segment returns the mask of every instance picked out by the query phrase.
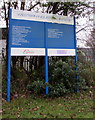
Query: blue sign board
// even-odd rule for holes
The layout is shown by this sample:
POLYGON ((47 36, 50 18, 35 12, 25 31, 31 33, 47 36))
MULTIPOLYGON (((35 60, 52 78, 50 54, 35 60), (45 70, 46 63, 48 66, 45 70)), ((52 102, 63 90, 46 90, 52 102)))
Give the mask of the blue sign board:
POLYGON ((52 14, 32 13, 28 11, 15 10, 11 10, 10 13, 11 16, 10 21, 10 28, 11 34, 9 39, 11 51, 11 56, 17 56, 34 55, 32 56, 37 55, 41 56, 41 55, 45 56, 45 47, 47 42, 48 57, 49 56, 75 56, 76 54, 75 49, 76 51, 76 42, 74 38, 75 31, 74 30, 74 18, 69 17, 65 16, 54 15, 52 14), (24 52, 27 51, 29 52, 24 52), (56 19, 53 19, 54 18, 56 19))
POLYGON ((44 23, 42 22, 31 21, 23 20, 17 20, 13 19, 12 21, 11 19, 11 23, 12 35, 10 39, 11 41, 11 47, 14 48, 45 48, 44 41, 44 23))
POLYGON ((69 49, 75 49, 74 33, 74 25, 61 24, 53 23, 46 23, 46 39, 48 43, 48 48, 54 48, 69 49))

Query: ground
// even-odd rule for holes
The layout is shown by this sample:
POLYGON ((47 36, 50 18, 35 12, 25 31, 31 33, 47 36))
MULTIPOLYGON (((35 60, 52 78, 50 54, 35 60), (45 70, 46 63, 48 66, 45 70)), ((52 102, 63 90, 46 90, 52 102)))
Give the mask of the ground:
POLYGON ((85 92, 77 93, 70 94, 64 97, 54 98, 48 98, 43 96, 37 97, 33 97, 32 95, 28 96, 23 95, 19 96, 21 97, 15 98, 9 103, 4 100, 3 101, 3 113, 2 117, 5 118, 92 118, 93 120, 93 97, 92 97, 90 92, 88 91, 83 91, 85 92))

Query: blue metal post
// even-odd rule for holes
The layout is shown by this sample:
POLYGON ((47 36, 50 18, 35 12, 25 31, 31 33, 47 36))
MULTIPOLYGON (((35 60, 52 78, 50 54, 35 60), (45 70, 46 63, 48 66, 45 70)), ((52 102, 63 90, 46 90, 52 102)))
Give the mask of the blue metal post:
POLYGON ((77 64, 78 58, 77 48, 76 35, 76 25, 75 16, 74 18, 74 33, 75 45, 75 53, 76 51, 75 59, 75 63, 76 69, 75 67, 76 75, 76 91, 78 94, 79 90, 79 86, 78 84, 79 80, 78 82, 79 78, 78 73, 78 68, 77 64))
MULTIPOLYGON (((45 62, 45 78, 47 84, 48 82, 48 52, 46 47, 46 51, 45 62)), ((46 86, 46 96, 48 93, 48 86, 46 86)))
POLYGON ((10 88, 11 74, 11 53, 10 40, 11 33, 10 29, 10 25, 11 15, 11 10, 9 10, 9 29, 8 33, 9 31, 8 40, 8 60, 7 73, 7 101, 10 102, 10 88))
MULTIPOLYGON (((45 82, 48 83, 48 48, 46 38, 46 23, 44 23, 44 27, 45 25, 44 29, 45 35, 45 40, 44 38, 45 42, 45 82)), ((46 96, 48 93, 48 86, 46 86, 46 96)))
MULTIPOLYGON (((8 71, 7 71, 7 101, 10 102, 10 80, 11 80, 11 57, 8 49, 8 71)), ((9 48, 8 48, 9 49, 9 48)))

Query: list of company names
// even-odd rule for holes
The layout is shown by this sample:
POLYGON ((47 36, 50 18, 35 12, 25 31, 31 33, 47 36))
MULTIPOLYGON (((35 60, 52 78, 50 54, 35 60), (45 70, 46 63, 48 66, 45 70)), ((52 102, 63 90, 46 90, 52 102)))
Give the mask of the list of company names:
POLYGON ((53 29, 49 28, 48 31, 48 38, 59 38, 63 36, 63 32, 58 29, 53 29))
POLYGON ((22 45, 24 43, 25 44, 26 42, 26 44, 30 42, 27 40, 28 35, 31 31, 31 27, 23 26, 14 26, 16 25, 12 26, 12 45, 22 45))

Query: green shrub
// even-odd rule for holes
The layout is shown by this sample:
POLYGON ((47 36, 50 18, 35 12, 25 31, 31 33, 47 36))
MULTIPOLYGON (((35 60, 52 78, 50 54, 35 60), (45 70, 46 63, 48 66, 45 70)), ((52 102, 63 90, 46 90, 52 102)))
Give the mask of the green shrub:
MULTIPOLYGON (((89 84, 87 83, 91 81, 89 80, 91 76, 90 75, 87 79, 87 73, 89 69, 89 67, 84 65, 83 64, 79 62, 78 65, 78 70, 76 73, 75 68, 74 61, 72 58, 68 58, 66 61, 62 61, 62 59, 60 59, 56 61, 55 59, 51 61, 50 60, 49 67, 49 84, 46 86, 49 86, 49 96, 55 97, 62 96, 66 95, 68 92, 75 92, 78 86, 80 90, 84 90, 88 89, 89 85, 89 84), (78 83, 76 80, 76 74, 78 75, 78 83)), ((37 80, 38 78, 39 80, 34 81, 29 87, 28 85, 28 89, 31 89, 29 90, 34 91, 34 93, 38 94, 43 93, 45 93, 45 89, 46 85, 43 81, 46 81, 44 80, 42 81, 38 76, 37 80)))
POLYGON ((65 87, 63 83, 59 84, 58 84, 49 88, 50 92, 49 91, 49 96, 56 97, 62 96, 66 95, 66 94, 68 91, 65 87))
POLYGON ((31 90, 33 94, 33 92, 36 94, 43 93, 45 90, 45 83, 43 81, 37 80, 38 81, 34 81, 32 84, 28 85, 27 86, 27 87, 30 92, 31 90))
MULTIPOLYGON (((78 67, 79 79, 81 81, 85 81, 85 86, 86 86, 90 87, 93 86, 94 80, 93 82, 94 78, 94 73, 95 75, 94 70, 94 69, 93 65, 89 62, 85 61, 85 64, 81 63, 78 63, 78 67), (81 80, 82 79, 84 80, 81 80)), ((86 87, 86 88, 87 88, 88 87, 86 87)))
MULTIPOLYGON (((23 69, 18 68, 13 71, 12 67, 11 69, 11 95, 12 95, 16 93, 19 93, 17 94, 22 93, 23 93, 27 90, 26 87, 29 82, 28 83, 28 79, 27 75, 23 69)), ((6 67, 7 66, 3 65, 2 74, 2 92, 5 99, 7 92, 7 74, 6 67)))
POLYGON ((64 62, 60 60, 54 63, 53 61, 52 66, 50 66, 50 74, 49 83, 54 86, 55 85, 60 84, 61 86, 61 84, 65 86, 65 88, 71 90, 69 91, 73 91, 75 88, 75 80, 76 82, 75 75, 75 67, 74 66, 70 66, 67 62, 64 62))
POLYGON ((24 69, 20 69, 19 66, 16 70, 12 71, 11 75, 12 73, 11 80, 11 93, 15 93, 15 92, 19 93, 23 93, 27 90, 26 87, 28 85, 29 81, 28 82, 28 77, 24 69))

